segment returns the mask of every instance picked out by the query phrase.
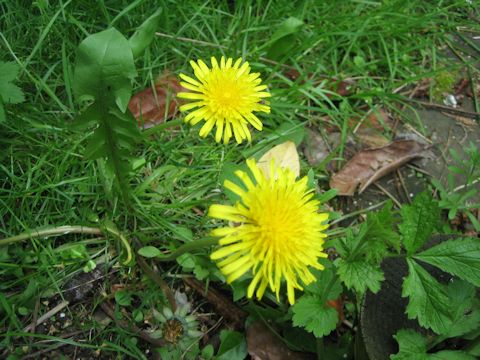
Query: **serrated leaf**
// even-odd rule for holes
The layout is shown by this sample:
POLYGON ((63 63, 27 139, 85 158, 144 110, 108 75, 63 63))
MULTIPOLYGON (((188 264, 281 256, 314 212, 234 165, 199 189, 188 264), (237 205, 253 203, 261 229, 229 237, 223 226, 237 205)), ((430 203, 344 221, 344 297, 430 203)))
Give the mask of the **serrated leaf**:
POLYGON ((156 30, 159 28, 162 11, 160 7, 159 9, 139 26, 139 27, 129 40, 130 47, 131 47, 134 58, 139 57, 150 44, 154 38, 156 30))
POLYGON ((403 244, 408 254, 411 255, 417 251, 429 238, 434 230, 437 226, 439 220, 440 210, 437 201, 427 192, 423 192, 415 197, 413 203, 410 205, 406 205, 401 208, 401 214, 403 221, 399 226, 400 233, 403 235, 403 244))
POLYGON ((447 350, 434 353, 427 353, 427 340, 420 334, 412 330, 403 329, 398 331, 394 337, 397 341, 399 345, 399 353, 390 356, 390 360, 474 360, 474 357, 462 351, 447 350))
POLYGON ((305 292, 316 295, 324 300, 325 303, 328 300, 335 300, 339 297, 343 290, 340 280, 336 275, 334 267, 329 263, 327 263, 324 270, 311 269, 311 271, 317 280, 305 286, 305 292), (328 289, 328 292, 325 290, 328 289))
POLYGON ((131 163, 132 153, 136 142, 140 137, 140 133, 133 118, 130 113, 125 113, 132 90, 131 80, 136 74, 132 54, 128 42, 122 34, 113 28, 89 36, 78 46, 73 86, 74 94, 79 102, 87 100, 92 104, 77 118, 80 127, 85 127, 97 125, 87 144, 85 152, 87 158, 93 159, 104 158, 108 177, 117 180, 118 188, 127 204, 129 201, 129 190, 128 177, 132 168, 131 163))
POLYGON ((77 56, 74 74, 73 90, 75 95, 80 102, 87 98, 93 98, 97 102, 101 102, 103 106, 111 107, 112 103, 116 103, 121 111, 125 112, 131 95, 132 89, 131 81, 136 75, 133 57, 128 40, 119 32, 113 28, 91 35, 81 42, 77 50, 77 56))
POLYGON ((247 355, 247 347, 245 338, 243 334, 239 332, 226 330, 222 330, 220 334, 220 338, 221 342, 216 358, 218 360, 243 360, 247 355))
POLYGON ((399 351, 397 354, 389 356, 391 360, 421 360, 426 359, 426 353, 427 349, 426 344, 426 340, 422 336, 422 335, 412 330, 403 329, 398 331, 396 335, 393 336, 399 344, 399 351))
POLYGON ((3 107, 3 103, 10 104, 15 104, 25 101, 24 95, 21 89, 16 85, 12 83, 18 75, 19 67, 16 63, 10 62, 6 62, 0 61, 0 121, 5 120, 5 113, 3 107))
POLYGON ((412 259, 407 258, 409 272, 403 283, 402 292, 402 297, 409 297, 409 301, 406 310, 409 319, 417 319, 420 325, 426 328, 431 328, 435 333, 440 334, 448 332, 449 327, 452 323, 449 300, 446 291, 445 286, 441 284, 436 280, 424 269, 412 259))
POLYGON ((337 267, 337 272, 340 278, 349 289, 354 289, 360 293, 364 293, 368 288, 371 292, 375 293, 379 291, 381 287, 381 283, 384 279, 383 271, 377 266, 371 264, 365 261, 358 260, 348 261, 343 259, 339 259, 336 261, 337 267))
POLYGON ((322 337, 327 335, 336 328, 338 320, 338 314, 335 309, 326 305, 319 297, 315 296, 304 295, 292 306, 293 316, 293 326, 303 327, 308 331, 313 333, 317 337, 322 337))
POLYGON ((25 99, 23 92, 17 85, 10 83, 0 83, 0 95, 1 95, 4 102, 10 104, 17 104, 23 102, 25 99))
POLYGON ((447 333, 443 335, 445 338, 458 337, 480 328, 480 309, 476 300, 475 302, 475 287, 468 282, 461 280, 456 280, 448 285, 447 292, 453 321, 447 333))
POLYGON ((400 239, 397 233, 393 229, 392 203, 388 202, 379 212, 370 212, 367 216, 366 224, 367 228, 365 236, 368 240, 366 243, 366 248, 365 250, 367 261, 372 261, 375 263, 380 263, 388 251, 388 245, 392 246, 395 250, 400 251, 400 239))
POLYGON ((20 66, 14 62, 6 62, 0 61, 0 84, 11 82, 16 78, 20 69, 20 66))
POLYGON ((147 246, 143 247, 138 250, 138 254, 144 257, 148 258, 152 258, 157 256, 161 254, 160 250, 157 248, 153 246, 147 246))
POLYGON ((414 258, 438 267, 442 270, 470 282, 480 288, 480 239, 470 238, 459 238, 445 241, 420 253, 415 255, 414 258))

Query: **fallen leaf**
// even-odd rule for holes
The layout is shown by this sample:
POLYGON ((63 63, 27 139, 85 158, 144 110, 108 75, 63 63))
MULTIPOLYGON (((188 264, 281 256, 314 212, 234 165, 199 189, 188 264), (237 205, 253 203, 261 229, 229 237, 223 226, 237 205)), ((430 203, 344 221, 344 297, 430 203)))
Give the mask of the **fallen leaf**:
POLYGON ((268 179, 271 160, 273 159, 276 165, 284 168, 288 168, 293 171, 296 176, 298 177, 300 173, 300 165, 299 156, 296 147, 295 143, 291 141, 287 141, 274 147, 267 152, 260 158, 258 162, 258 166, 264 173, 268 179))
POLYGON ((319 132, 307 128, 306 143, 303 150, 304 154, 307 159, 308 163, 312 166, 316 166, 323 162, 327 158, 330 153, 328 144, 326 142, 319 132))
POLYGON ((412 140, 397 140, 386 146, 378 148, 364 150, 359 152, 350 160, 345 165, 339 172, 333 175, 330 181, 330 187, 338 190, 338 195, 352 196, 359 185, 359 193, 362 193, 370 184, 415 158, 424 156, 425 145, 412 140))
POLYGON ((373 148, 385 146, 389 144, 390 140, 378 131, 370 128, 360 129, 355 134, 360 143, 366 147, 373 148))
POLYGON ((276 336, 263 324, 259 322, 251 324, 247 331, 247 347, 249 355, 251 356, 253 360, 306 360, 311 358, 308 354, 292 351, 276 336))
POLYGON ((130 100, 128 106, 132 114, 137 120, 139 127, 147 129, 164 122, 165 120, 174 117, 178 111, 179 102, 176 96, 177 93, 183 90, 177 78, 173 74, 165 73, 156 80, 154 90, 150 87, 134 95, 130 100))
POLYGON ((333 308, 337 311, 339 319, 339 323, 340 323, 344 320, 343 301, 342 297, 337 298, 339 299, 333 300, 328 300, 327 302, 327 306, 329 306, 333 308))

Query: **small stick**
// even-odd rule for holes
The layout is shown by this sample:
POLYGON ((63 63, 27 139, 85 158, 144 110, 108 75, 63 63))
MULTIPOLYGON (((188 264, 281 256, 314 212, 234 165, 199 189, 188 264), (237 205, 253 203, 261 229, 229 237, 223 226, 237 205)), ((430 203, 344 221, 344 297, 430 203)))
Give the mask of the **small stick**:
POLYGON ((101 309, 119 326, 125 330, 133 332, 145 341, 153 345, 158 347, 162 347, 166 345, 165 340, 152 338, 148 333, 140 329, 133 324, 129 324, 127 321, 118 319, 115 316, 114 310, 110 306, 107 302, 103 301, 100 304, 101 309))
POLYGON ((35 327, 40 324, 41 324, 51 317, 59 312, 67 306, 69 305, 69 301, 62 301, 56 306, 50 310, 42 316, 34 323, 33 322, 29 325, 26 326, 23 330, 24 332, 28 332, 35 327))
POLYGON ((409 193, 407 188, 403 177, 399 168, 398 170, 397 168, 396 173, 400 182, 402 188, 404 192, 408 202, 411 204, 412 202, 411 197, 410 199, 409 193))
POLYGON ((372 185, 374 185, 380 190, 387 196, 396 204, 398 208, 401 208, 402 206, 400 202, 387 190, 376 182, 372 185))
POLYGON ((454 108, 448 106, 420 101, 420 100, 409 99, 405 99, 406 101, 415 103, 423 106, 429 108, 437 109, 445 112, 470 118, 478 120, 480 120, 480 113, 472 112, 466 110, 454 108))

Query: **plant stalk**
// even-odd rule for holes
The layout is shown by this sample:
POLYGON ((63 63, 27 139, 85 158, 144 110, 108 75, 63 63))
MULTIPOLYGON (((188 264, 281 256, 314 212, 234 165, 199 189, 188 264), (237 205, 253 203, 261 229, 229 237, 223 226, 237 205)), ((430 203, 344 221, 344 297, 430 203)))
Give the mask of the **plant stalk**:
POLYGON ((66 225, 68 226, 64 226, 42 229, 36 229, 22 233, 18 235, 1 239, 0 240, 0 246, 3 246, 29 239, 40 237, 55 236, 74 233, 83 234, 102 235, 102 231, 98 228, 87 227, 83 226, 70 226, 66 225))
POLYGON ((159 261, 172 261, 185 253, 195 250, 200 249, 204 247, 211 246, 218 244, 219 238, 213 238, 210 237, 202 239, 186 243, 178 248, 170 254, 165 256, 160 255, 155 258, 159 261))

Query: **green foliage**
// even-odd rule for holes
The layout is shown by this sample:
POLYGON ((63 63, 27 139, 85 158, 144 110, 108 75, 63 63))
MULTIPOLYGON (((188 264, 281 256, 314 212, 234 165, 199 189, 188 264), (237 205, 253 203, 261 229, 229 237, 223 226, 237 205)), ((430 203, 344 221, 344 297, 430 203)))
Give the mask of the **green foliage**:
POLYGON ((402 297, 409 297, 409 302, 406 311, 409 319, 417 319, 420 325, 426 328, 430 328, 438 334, 447 333, 452 322, 450 311, 450 305, 445 286, 441 284, 436 280, 424 269, 413 260, 407 259, 409 274, 404 280, 402 292, 402 297))
POLYGON ((446 338, 459 337, 479 329, 480 325, 480 305, 478 300, 475 296, 475 287, 469 283, 461 280, 457 280, 449 284, 447 291, 450 303, 450 309, 453 321, 447 332, 442 336, 446 338))
POLYGON ((217 360, 243 360, 247 355, 247 347, 245 338, 243 334, 239 332, 226 330, 222 330, 220 334, 220 338, 221 342, 218 352, 215 358, 217 360))
POLYGON ((12 62, 6 62, 0 61, 0 122, 5 121, 6 117, 5 115, 4 104, 17 104, 23 102, 25 99, 24 95, 21 89, 16 85, 12 83, 16 78, 18 74, 19 70, 19 66, 12 62))
POLYGON ((480 286, 480 240, 477 238, 458 238, 443 242, 418 254, 414 255, 414 258, 438 267, 444 271, 470 282, 476 286, 480 286))
POLYGON ((152 15, 141 25, 140 25, 136 31, 129 40, 130 47, 131 47, 134 58, 138 58, 150 44, 155 37, 155 33, 158 29, 160 23, 162 12, 162 8, 160 8, 152 15))
POLYGON ((303 28, 304 22, 296 17, 290 17, 282 22, 277 29, 270 39, 266 42, 264 46, 268 48, 267 56, 271 59, 276 60, 280 59, 291 51, 295 47, 297 38, 297 33, 303 28))
POLYGON ((338 274, 348 289, 353 289, 361 294, 363 294, 368 289, 374 293, 378 292, 381 287, 381 283, 384 279, 384 274, 378 265, 376 266, 365 261, 355 260, 352 261, 340 259, 335 262, 338 267, 338 274))
POLYGON ((338 320, 338 314, 336 310, 322 302, 321 298, 313 296, 304 295, 297 301, 293 307, 293 318, 292 318, 294 326, 302 326, 308 331, 313 333, 317 337, 322 337, 327 335, 336 328, 338 320))
POLYGON ((146 246, 144 247, 143 247, 138 250, 138 254, 144 257, 149 258, 153 258, 159 256, 157 255, 161 255, 161 251, 157 248, 153 246, 146 246))
POLYGON ((389 356, 391 360, 474 360, 474 357, 462 351, 454 351, 446 350, 433 353, 427 353, 427 340, 421 335, 412 330, 407 330, 403 329, 398 331, 394 337, 397 341, 399 345, 399 351, 397 354, 389 356))
POLYGON ((410 205, 406 205, 401 208, 401 215, 404 222, 398 226, 403 237, 402 240, 408 255, 411 255, 417 251, 430 237, 437 225, 439 220, 440 212, 437 201, 426 191, 415 197, 413 203, 410 205))
POLYGON ((294 326, 303 327, 308 331, 313 333, 317 337, 322 337, 327 335, 336 328, 339 319, 337 311, 332 307, 327 304, 327 300, 336 300, 342 292, 342 286, 332 267, 328 266, 324 271, 315 271, 317 281, 309 285, 305 288, 306 294, 301 297, 292 307, 293 316, 292 318, 294 326))
POLYGON ((430 180, 439 192, 440 199, 439 206, 443 209, 448 209, 448 219, 453 220, 459 211, 466 213, 476 231, 480 231, 480 224, 478 220, 472 212, 472 210, 480 208, 480 204, 474 202, 479 190, 473 187, 480 179, 480 152, 478 148, 475 144, 471 143, 464 150, 463 157, 454 150, 456 149, 450 149, 450 154, 454 160, 454 164, 448 167, 447 182, 446 186, 442 185, 439 180, 435 179, 430 180))
POLYGON ((76 128, 86 128, 94 126, 94 133, 90 138, 85 151, 86 157, 90 159, 105 159, 109 175, 117 180, 118 187, 126 203, 129 203, 129 189, 128 178, 131 168, 132 152, 140 134, 135 121, 129 112, 126 112, 132 89, 131 81, 136 74, 132 53, 128 41, 116 29, 112 28, 96 34, 90 35, 78 46, 73 86, 75 95, 79 102, 89 102, 88 106, 77 119, 76 128))

